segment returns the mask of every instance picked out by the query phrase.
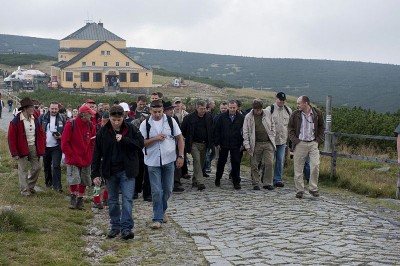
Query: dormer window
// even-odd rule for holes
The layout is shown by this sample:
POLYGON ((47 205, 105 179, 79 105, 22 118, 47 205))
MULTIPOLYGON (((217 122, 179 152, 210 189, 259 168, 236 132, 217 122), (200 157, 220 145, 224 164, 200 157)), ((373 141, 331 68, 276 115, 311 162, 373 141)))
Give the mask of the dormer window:
POLYGON ((83 67, 86 66, 86 62, 82 62, 82 65, 83 67))

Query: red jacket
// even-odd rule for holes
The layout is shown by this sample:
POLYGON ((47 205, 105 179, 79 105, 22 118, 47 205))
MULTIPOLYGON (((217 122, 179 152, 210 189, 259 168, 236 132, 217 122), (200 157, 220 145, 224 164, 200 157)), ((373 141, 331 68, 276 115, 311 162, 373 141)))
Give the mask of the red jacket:
MULTIPOLYGON (((8 142, 10 151, 12 156, 16 156, 23 157, 29 155, 29 149, 25 132, 25 129, 23 123, 20 119, 21 113, 18 113, 13 119, 10 123, 8 131, 8 142)), ((34 115, 35 125, 35 139, 36 151, 38 156, 44 156, 45 152, 46 137, 42 127, 39 122, 37 117, 34 115)))
POLYGON ((94 147, 96 132, 96 130, 91 121, 85 123, 79 116, 74 119, 68 120, 65 126, 62 136, 61 142, 61 146, 62 150, 65 155, 65 160, 66 164, 75 166, 80 167, 86 167, 91 164, 94 147), (72 129, 72 121, 74 121, 74 126, 72 129))

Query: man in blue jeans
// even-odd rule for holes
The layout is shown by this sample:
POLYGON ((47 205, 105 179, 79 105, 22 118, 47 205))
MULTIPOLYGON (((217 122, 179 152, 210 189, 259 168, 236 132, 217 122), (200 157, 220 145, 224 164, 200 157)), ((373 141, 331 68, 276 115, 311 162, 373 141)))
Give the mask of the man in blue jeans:
POLYGON ((266 112, 270 112, 275 125, 276 136, 275 137, 276 150, 275 151, 275 163, 273 181, 273 185, 276 187, 284 187, 282 176, 285 157, 286 144, 288 139, 288 125, 290 116, 292 112, 291 108, 285 105, 286 97, 286 93, 282 92, 277 93, 275 103, 265 109, 266 112))
POLYGON ((144 137, 144 161, 148 168, 152 196, 153 210, 152 229, 160 229, 162 224, 168 221, 166 213, 168 206, 167 202, 172 192, 174 183, 174 175, 175 163, 177 168, 182 167, 184 160, 184 140, 180 129, 175 119, 166 116, 163 112, 163 104, 161 100, 155 100, 150 103, 150 110, 151 116, 140 124, 140 131, 144 137), (176 153, 176 141, 178 144, 178 153, 176 153))
POLYGON ((110 107, 110 120, 101 128, 97 134, 92 162, 92 174, 93 182, 96 186, 100 186, 101 182, 101 175, 105 178, 109 196, 108 200, 111 229, 106 237, 111 238, 115 238, 120 232, 122 239, 126 240, 134 238, 134 234, 132 231, 134 224, 132 216, 134 187, 135 187, 135 177, 138 175, 139 163, 138 153, 141 152, 144 145, 143 137, 137 128, 130 123, 124 122, 124 108, 118 105, 110 107), (122 195, 122 208, 120 208, 119 197, 119 191, 122 195))

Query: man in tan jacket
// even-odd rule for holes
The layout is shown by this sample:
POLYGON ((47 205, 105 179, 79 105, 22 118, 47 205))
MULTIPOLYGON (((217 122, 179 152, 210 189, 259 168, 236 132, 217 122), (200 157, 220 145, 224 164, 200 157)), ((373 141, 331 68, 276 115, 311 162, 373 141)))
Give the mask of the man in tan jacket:
POLYGON ((275 126, 270 112, 263 111, 263 102, 259 99, 255 99, 252 105, 252 109, 245 117, 243 127, 243 139, 244 137, 243 146, 250 155, 251 171, 252 181, 254 190, 260 190, 261 182, 258 166, 259 162, 264 158, 265 166, 265 176, 262 184, 264 189, 272 190, 274 189, 273 182, 273 165, 274 153, 276 148, 275 143, 275 126))

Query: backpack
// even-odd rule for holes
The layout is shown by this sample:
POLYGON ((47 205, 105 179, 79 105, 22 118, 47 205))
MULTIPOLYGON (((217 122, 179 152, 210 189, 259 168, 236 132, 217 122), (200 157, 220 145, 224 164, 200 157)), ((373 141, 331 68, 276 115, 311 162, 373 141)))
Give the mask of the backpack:
MULTIPOLYGON (((166 115, 168 123, 170 127, 172 137, 173 135, 174 137, 174 130, 172 118, 173 117, 167 116, 166 115)), ((151 126, 149 123, 149 121, 150 117, 149 117, 147 118, 146 119, 146 132, 147 134, 146 139, 149 139, 149 134, 151 126)), ((147 155, 147 150, 145 146, 145 155, 147 155)))
MULTIPOLYGON (((270 111, 272 115, 274 111, 274 106, 273 103, 270 107, 270 111)), ((284 107, 287 112, 289 116, 291 115, 289 109, 285 104, 284 107)))

